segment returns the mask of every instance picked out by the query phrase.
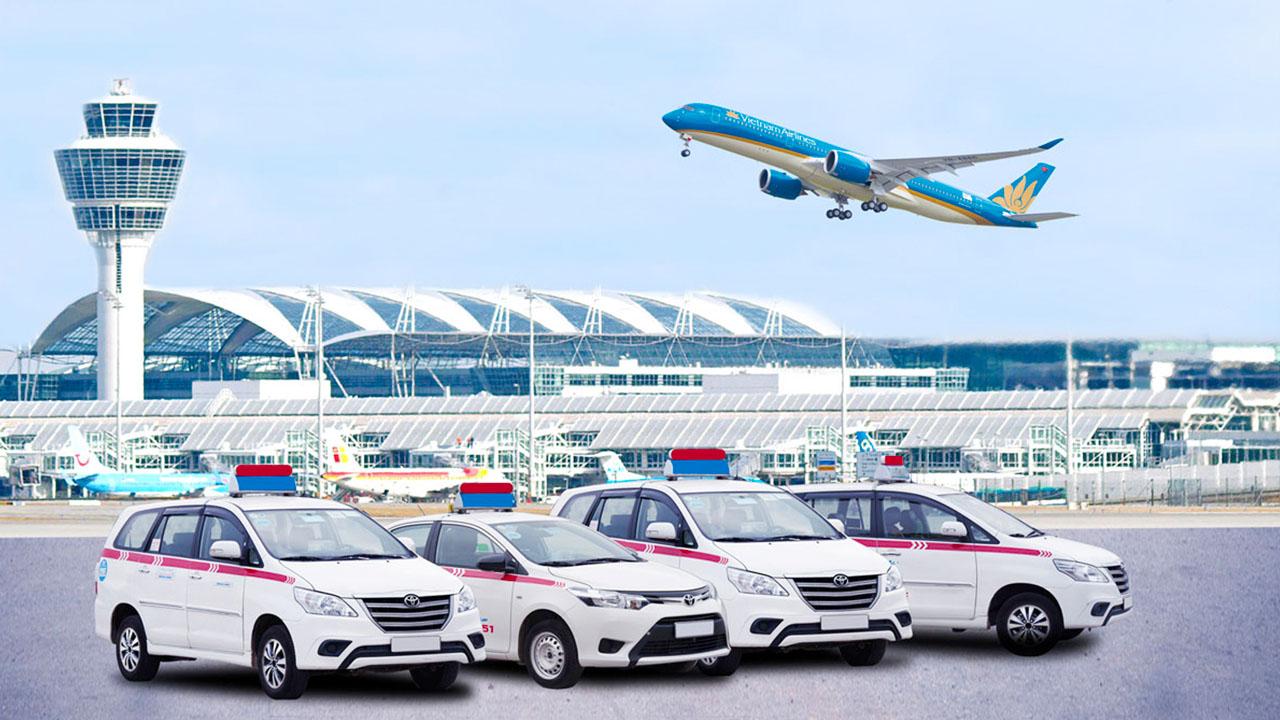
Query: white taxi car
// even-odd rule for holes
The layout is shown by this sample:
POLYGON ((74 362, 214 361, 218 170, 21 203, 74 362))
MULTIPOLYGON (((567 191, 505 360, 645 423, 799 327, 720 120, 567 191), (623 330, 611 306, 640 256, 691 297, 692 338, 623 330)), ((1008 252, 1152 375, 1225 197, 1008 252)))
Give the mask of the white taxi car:
MULTIPOLYGON (((717 589, 724 606, 731 654, 699 664, 706 673, 730 672, 738 666, 743 651, 828 645, 837 647, 850 665, 874 665, 882 658, 888 642, 910 638, 912 617, 899 573, 884 558, 845 537, 825 519, 786 490, 755 482, 709 479, 671 479, 590 486, 566 491, 554 506, 551 514, 585 524, 650 559, 687 571, 717 589)), ((729 476, 723 450, 673 450, 668 477, 729 476)))
POLYGON ((408 669, 416 685, 425 690, 445 689, 455 680, 460 664, 484 660, 483 638, 473 593, 458 578, 413 554, 384 528, 359 510, 334 502, 292 496, 295 485, 288 466, 240 466, 231 498, 154 503, 131 508, 120 515, 96 564, 95 633, 115 644, 118 670, 129 681, 152 680, 162 661, 186 659, 215 660, 255 668, 264 692, 275 699, 301 696, 312 672, 362 669, 408 669))
POLYGON ((534 680, 549 689, 575 685, 585 668, 687 663, 723 657, 730 653, 720 601, 713 586, 685 572, 645 560, 602 535, 567 520, 524 512, 469 512, 393 524, 392 532, 428 559, 458 575, 474 592, 480 608, 488 658, 520 661, 534 680))
POLYGON ((879 482, 817 484, 794 487, 794 492, 824 516, 842 522, 846 534, 891 560, 899 569, 910 595, 912 615, 918 626, 962 629, 996 628, 1000 642, 1013 653, 1030 656, 1046 653, 1059 641, 1077 637, 1083 630, 1103 626, 1133 607, 1128 575, 1120 558, 1105 549, 1045 534, 1006 512, 958 490, 905 482, 879 482))

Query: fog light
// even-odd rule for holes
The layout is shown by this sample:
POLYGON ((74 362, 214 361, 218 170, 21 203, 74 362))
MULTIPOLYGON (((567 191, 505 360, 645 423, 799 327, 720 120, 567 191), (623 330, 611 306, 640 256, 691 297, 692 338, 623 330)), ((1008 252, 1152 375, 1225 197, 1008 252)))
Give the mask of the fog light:
POLYGON ((485 647, 485 640, 483 634, 479 633, 473 633, 468 635, 468 639, 474 648, 479 649, 485 647))
POLYGON ((1095 603, 1091 610, 1091 615, 1095 617, 1103 617, 1110 607, 1110 603, 1103 601, 1095 603))
POLYGON ((750 633, 765 635, 771 634, 778 626, 782 621, 776 618, 759 618, 750 627, 750 633))
POLYGON ((910 613, 906 611, 900 611, 895 614, 895 617, 901 627, 910 627, 912 620, 910 613))
POLYGON ((336 657, 342 654, 343 652, 352 642, 344 640, 327 640, 320 645, 318 652, 319 656, 330 657, 336 657))

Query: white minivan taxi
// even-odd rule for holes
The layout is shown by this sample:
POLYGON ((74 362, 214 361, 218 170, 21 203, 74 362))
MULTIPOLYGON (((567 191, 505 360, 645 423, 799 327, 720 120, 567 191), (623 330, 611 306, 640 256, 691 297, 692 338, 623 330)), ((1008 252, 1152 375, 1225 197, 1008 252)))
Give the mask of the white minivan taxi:
MULTIPOLYGON (((889 642, 910 638, 912 617, 899 572, 884 558, 847 538, 828 521, 786 490, 755 482, 709 479, 672 479, 589 486, 564 492, 551 514, 585 524, 650 559, 690 572, 716 589, 723 603, 731 654, 702 662, 704 672, 730 671, 739 664, 743 651, 835 645, 850 665, 872 665, 880 661, 889 642)), ((679 451, 673 451, 674 464, 679 462, 679 451)))
POLYGON ((129 681, 152 680, 162 661, 188 659, 216 660, 254 668, 264 691, 273 698, 296 698, 304 692, 310 673, 363 669, 407 670, 421 690, 446 689, 456 678, 460 664, 484 660, 483 638, 473 593, 458 578, 417 556, 364 512, 339 503, 293 496, 288 466, 239 467, 231 498, 153 503, 127 509, 119 517, 96 564, 95 633, 115 644, 118 670, 129 681), (240 488, 268 489, 259 495, 240 488))
POLYGON ((1127 571, 1120 558, 1103 548, 1045 534, 1006 512, 958 490, 907 482, 814 484, 796 487, 792 490, 825 517, 841 521, 848 535, 887 558, 899 568, 911 598, 912 616, 918 626, 959 630, 995 627, 1001 644, 1015 654, 1030 656, 1046 653, 1058 642, 1076 637, 1084 630, 1103 626, 1131 609, 1133 601, 1127 571))
POLYGON ((524 665, 532 679, 547 688, 565 688, 577 683, 585 667, 630 667, 639 665, 682 664, 723 657, 730 652, 721 605, 714 586, 685 572, 646 560, 603 535, 563 519, 525 512, 470 512, 410 520, 392 526, 391 531, 426 558, 459 576, 473 591, 479 604, 488 659, 514 660, 524 665))

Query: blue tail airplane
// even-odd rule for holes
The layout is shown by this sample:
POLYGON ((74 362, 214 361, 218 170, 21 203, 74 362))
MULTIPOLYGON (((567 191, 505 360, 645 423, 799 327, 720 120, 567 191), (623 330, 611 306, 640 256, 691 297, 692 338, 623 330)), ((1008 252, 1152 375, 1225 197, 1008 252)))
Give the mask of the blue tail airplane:
POLYGON ((679 134, 684 143, 681 156, 690 156, 689 144, 694 140, 771 165, 759 172, 759 188, 770 196, 790 200, 808 194, 831 198, 837 206, 827 211, 827 218, 846 220, 853 216, 846 204, 859 200, 863 211, 883 212, 891 208, 904 210, 936 220, 955 223, 1033 228, 1040 222, 1076 216, 1065 212, 1026 213, 1055 168, 1042 162, 986 198, 934 180, 929 175, 952 171, 979 163, 1043 152, 1062 142, 1060 138, 1035 147, 1000 152, 928 157, 878 159, 837 146, 745 114, 715 105, 697 103, 685 105, 663 116, 663 123, 679 134))
POLYGON ((74 457, 75 466, 70 477, 76 485, 95 495, 143 498, 157 498, 199 496, 219 496, 227 494, 230 474, 218 472, 205 473, 146 470, 130 472, 118 472, 109 469, 101 463, 79 428, 75 426, 68 426, 67 431, 70 441, 69 451, 74 457))

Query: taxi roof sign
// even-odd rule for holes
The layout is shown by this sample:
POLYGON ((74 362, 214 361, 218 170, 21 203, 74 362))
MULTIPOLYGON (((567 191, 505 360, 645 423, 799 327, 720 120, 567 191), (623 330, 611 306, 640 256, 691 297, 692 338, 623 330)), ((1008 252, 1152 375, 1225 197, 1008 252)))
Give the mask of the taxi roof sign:
POLYGON ((243 464, 236 467, 235 474, 230 483, 230 493, 233 498, 249 494, 297 495, 296 481, 290 464, 243 464))
POLYGON ((459 488, 459 503, 458 512, 464 512, 472 510, 513 510, 516 506, 515 490, 513 484, 508 480, 498 482, 463 482, 459 488))
POLYGON ((877 482, 889 483, 894 482, 910 482, 909 472, 905 464, 905 458, 901 455, 886 455, 881 458, 881 462, 876 468, 871 479, 877 482))
POLYGON ((678 448, 670 451, 669 458, 664 467, 664 475, 669 478, 686 477, 686 476, 699 477, 730 478, 732 473, 725 450, 717 448, 678 448))

